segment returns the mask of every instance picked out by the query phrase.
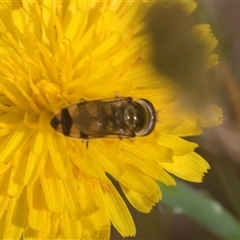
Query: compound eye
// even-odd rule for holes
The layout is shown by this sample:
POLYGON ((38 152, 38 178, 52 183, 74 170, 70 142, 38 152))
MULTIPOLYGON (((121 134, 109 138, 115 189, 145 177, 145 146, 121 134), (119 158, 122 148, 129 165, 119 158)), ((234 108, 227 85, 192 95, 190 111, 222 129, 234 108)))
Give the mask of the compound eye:
POLYGON ((139 136, 144 136, 150 134, 153 130, 154 129, 156 120, 155 115, 155 110, 151 102, 145 99, 141 99, 133 101, 132 106, 133 110, 132 108, 133 115, 132 118, 133 120, 132 125, 134 129, 135 134, 139 136))
POLYGON ((124 121, 128 127, 128 129, 134 131, 135 119, 134 107, 131 105, 129 105, 125 108, 124 113, 124 121))
POLYGON ((135 133, 136 133, 142 130, 144 127, 146 123, 146 118, 147 118, 145 110, 142 105, 137 102, 133 102, 133 112, 134 116, 133 119, 134 119, 134 123, 133 124, 135 133))

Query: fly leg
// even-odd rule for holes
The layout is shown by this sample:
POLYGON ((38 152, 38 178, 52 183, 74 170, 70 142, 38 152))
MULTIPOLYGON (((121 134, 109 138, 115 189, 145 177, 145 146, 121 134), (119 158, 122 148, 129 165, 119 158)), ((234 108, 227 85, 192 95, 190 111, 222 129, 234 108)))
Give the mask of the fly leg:
POLYGON ((86 149, 88 149, 89 145, 89 140, 87 139, 83 139, 82 141, 85 145, 86 143, 86 149))

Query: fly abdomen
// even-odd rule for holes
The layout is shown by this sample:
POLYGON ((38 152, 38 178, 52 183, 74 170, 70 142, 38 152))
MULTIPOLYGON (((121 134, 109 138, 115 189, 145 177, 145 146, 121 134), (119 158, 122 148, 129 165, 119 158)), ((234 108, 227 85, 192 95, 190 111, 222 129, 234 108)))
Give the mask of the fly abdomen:
POLYGON ((126 138, 131 138, 137 136, 145 136, 151 133, 154 129, 156 121, 155 110, 151 102, 145 99, 141 99, 133 100, 130 96, 125 98, 119 98, 88 101, 81 101, 80 103, 74 104, 62 109, 60 112, 55 115, 51 121, 52 126, 55 130, 64 135, 69 137, 86 139, 111 137, 126 138))
POLYGON ((71 129, 73 124, 72 117, 71 117, 67 108, 64 108, 62 111, 61 117, 62 127, 63 134, 67 136, 70 136, 71 129))

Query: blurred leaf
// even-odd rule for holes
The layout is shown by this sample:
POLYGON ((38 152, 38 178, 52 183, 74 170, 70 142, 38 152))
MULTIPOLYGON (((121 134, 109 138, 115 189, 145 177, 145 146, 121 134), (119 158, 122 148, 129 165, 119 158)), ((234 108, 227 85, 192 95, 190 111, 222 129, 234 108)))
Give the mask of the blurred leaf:
POLYGON ((177 181, 177 187, 172 187, 166 186, 161 183, 159 183, 163 193, 163 198, 162 203, 177 212, 185 215, 192 219, 204 227, 210 232, 221 238, 230 239, 240 239, 240 222, 235 218, 225 209, 216 201, 206 196, 179 180, 175 180, 177 181))

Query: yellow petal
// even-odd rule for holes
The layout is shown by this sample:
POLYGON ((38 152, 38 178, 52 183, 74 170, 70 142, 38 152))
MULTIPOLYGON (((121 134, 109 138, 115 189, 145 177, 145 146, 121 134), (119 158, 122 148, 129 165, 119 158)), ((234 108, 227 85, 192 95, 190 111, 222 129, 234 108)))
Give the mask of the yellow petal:
POLYGON ((222 109, 216 106, 212 105, 211 106, 205 110, 205 111, 200 117, 201 126, 204 127, 213 127, 218 125, 222 123, 223 122, 223 118, 222 109))
POLYGON ((45 222, 44 223, 43 228, 38 231, 38 235, 37 239, 46 239, 50 238, 51 239, 55 239, 59 229, 59 214, 55 214, 48 211, 47 213, 47 217, 45 222))
MULTIPOLYGON (((151 178, 162 181, 168 185, 174 184, 174 181, 162 168, 161 162, 172 162, 172 149, 164 146, 161 146, 146 142, 144 145, 144 139, 142 143, 140 142, 143 140, 135 140, 137 141, 128 143, 125 139, 122 145, 122 149, 121 154, 119 157, 126 165, 131 166, 135 169, 140 169, 141 174, 145 174, 151 178), (138 158, 138 161, 136 161, 136 154, 138 158)), ((146 183, 142 185, 148 185, 146 183)))
MULTIPOLYGON (((104 229, 110 228, 111 224, 107 207, 104 203, 104 206, 100 208, 99 209, 99 210, 87 216, 85 216, 82 218, 81 219, 82 225, 82 229, 85 229, 83 234, 87 233, 87 228, 90 232, 91 229, 94 229, 92 237, 94 239, 99 238, 99 235, 104 233, 108 234, 108 232, 104 229)), ((106 239, 107 235, 106 236, 105 234, 104 239, 106 239)), ((86 238, 86 234, 84 237, 86 238)))
POLYGON ((115 157, 118 155, 119 149, 119 142, 115 140, 106 142, 104 143, 100 140, 96 141, 96 139, 93 143, 90 142, 88 150, 86 154, 90 161, 94 160, 93 161, 97 160, 102 167, 105 172, 111 173, 111 174, 114 178, 118 179, 125 170, 125 165, 115 157))
POLYGON ((59 212, 63 210, 64 204, 64 190, 62 181, 59 179, 54 168, 50 158, 46 161, 46 165, 43 173, 41 177, 41 182, 45 197, 46 202, 48 209, 52 211, 53 212, 59 212))
POLYGON ((161 192, 159 188, 156 191, 156 192, 151 195, 147 196, 128 188, 121 184, 121 187, 124 193, 128 200, 131 204, 133 206, 139 211, 145 213, 149 213, 152 209, 153 206, 160 200, 161 200, 162 196, 161 192))
POLYGON ((64 197, 67 210, 69 210, 69 217, 73 218, 74 214, 76 218, 82 217, 82 216, 91 214, 96 211, 99 207, 99 200, 96 196, 96 192, 95 190, 96 186, 94 186, 94 180, 91 181, 90 179, 87 181, 82 178, 82 179, 73 178, 63 182, 65 195, 64 197))
POLYGON ((152 178, 147 176, 137 169, 129 166, 120 179, 119 177, 119 182, 120 182, 125 186, 134 190, 142 194, 143 195, 149 196, 150 195, 154 192, 156 192, 159 187, 157 183, 152 178))
POLYGON ((48 144, 49 153, 53 162, 54 167, 57 173, 60 178, 65 179, 69 178, 72 176, 72 172, 68 151, 65 150, 69 147, 67 147, 66 138, 65 138, 62 136, 56 134, 55 138, 49 138, 49 146, 48 144))
POLYGON ((12 153, 16 152, 19 147, 20 149, 21 144, 26 141, 24 140, 27 139, 28 139, 29 134, 29 130, 24 127, 25 126, 20 126, 18 131, 16 131, 13 133, 6 136, 5 140, 2 141, 0 149, 1 154, 1 158, 0 160, 2 163, 6 163, 11 160, 12 153))
POLYGON ((75 220, 69 218, 69 216, 66 211, 63 211, 61 214, 61 216, 59 226, 60 233, 62 237, 60 238, 67 239, 82 239, 81 232, 81 227, 80 227, 78 222, 75 222, 75 220))
POLYGON ((26 200, 26 187, 22 192, 19 198, 12 198, 9 205, 7 214, 6 218, 5 229, 3 237, 5 239, 20 239, 21 235, 22 235, 23 229, 25 229, 27 225, 27 218, 28 208, 26 200))
POLYGON ((43 112, 40 117, 38 130, 32 137, 32 141, 30 147, 30 151, 28 159, 27 164, 24 180, 24 183, 27 184, 30 182, 32 182, 38 178, 41 170, 42 170, 42 163, 44 162, 44 158, 47 152, 48 140, 48 135, 46 135, 46 129, 45 125, 49 118, 49 115, 45 112, 43 112))
POLYGON ((146 10, 143 4, 131 4, 128 10, 122 19, 123 23, 128 24, 130 24, 134 26, 136 24, 142 19, 144 15, 146 10))
POLYGON ((84 98, 89 99, 93 99, 110 98, 115 98, 116 94, 117 94, 120 96, 128 96, 128 93, 132 90, 133 86, 132 84, 125 84, 120 86, 115 84, 107 84, 109 85, 104 86, 106 85, 101 86, 97 85, 92 86, 91 89, 87 90, 85 90, 84 94, 84 98))
POLYGON ((195 25, 192 30, 193 32, 205 46, 205 50, 207 53, 211 53, 216 47, 218 43, 218 40, 213 36, 211 28, 209 24, 197 24, 199 25, 195 25))
MULTIPOLYGON (((97 161, 99 160, 95 158, 92 158, 89 162, 89 158, 83 154, 86 152, 86 143, 80 142, 82 141, 77 141, 74 139, 67 138, 68 146, 68 154, 71 160, 75 165, 78 169, 76 175, 81 175, 86 176, 93 179, 97 176, 100 181, 103 182, 109 183, 109 179, 107 178, 105 173, 104 170, 101 165, 101 161, 97 161)), ((74 168, 75 172, 76 168, 74 168)))
POLYGON ((136 233, 136 231, 134 223, 130 213, 122 198, 116 190, 113 185, 109 185, 107 190, 106 188, 105 193, 105 199, 107 203, 110 216, 110 219, 113 225, 120 233, 123 237, 130 236, 134 236, 136 233))
POLYGON ((74 42, 73 43, 78 41, 83 32, 86 28, 87 20, 86 14, 81 11, 67 11, 64 18, 63 26, 63 30, 65 33, 66 38, 70 39, 74 42), (77 23, 81 22, 81 25, 77 24, 77 23))
POLYGON ((103 229, 98 232, 98 234, 95 239, 98 240, 106 240, 110 239, 110 229, 112 228, 109 227, 107 227, 103 229))
POLYGON ((6 217, 7 213, 5 212, 6 213, 2 216, 1 217, 0 231, 0 235, 2 239, 5 231, 6 221, 6 217))
POLYGON ((32 229, 33 228, 28 228, 24 231, 23 235, 23 239, 26 240, 33 240, 38 239, 38 232, 32 229))
POLYGON ((194 152, 193 152, 180 156, 175 156, 173 157, 174 163, 162 163, 162 165, 164 169, 180 178, 190 181, 195 182, 202 182, 202 179, 204 175, 210 168, 209 164, 204 160, 201 156, 194 152))
POLYGON ((176 183, 173 177, 167 172, 163 169, 161 169, 158 174, 158 175, 155 179, 163 183, 168 186, 175 185, 176 185, 176 183))
POLYGON ((165 146, 173 150, 173 154, 176 155, 182 155, 191 152, 196 148, 198 147, 198 143, 197 145, 196 143, 187 141, 179 137, 169 134, 162 133, 158 140, 158 144, 162 146, 165 146))
POLYGON ((35 184, 34 186, 29 186, 27 189, 27 197, 29 209, 28 222, 30 227, 35 230, 39 230, 43 229, 44 225, 44 224, 47 220, 47 208, 45 200, 44 195, 40 181, 38 180, 35 184))
POLYGON ((23 178, 18 179, 18 175, 21 175, 22 173, 23 172, 19 171, 19 167, 13 167, 13 171, 12 169, 9 183, 8 193, 10 196, 19 197, 19 196, 21 193, 24 187, 24 185, 22 179, 23 178))
POLYGON ((123 141, 122 145, 121 146, 121 155, 122 155, 129 158, 133 156, 133 154, 143 161, 147 162, 151 162, 156 160, 156 163, 163 162, 168 161, 166 162, 171 162, 172 154, 172 149, 164 146, 157 145, 156 142, 154 145, 151 141, 149 142, 148 142, 145 137, 145 141, 142 137, 142 139, 137 139, 128 141, 127 139, 123 141))
MULTIPOLYGON (((8 188, 9 176, 10 172, 8 171, 3 174, 0 175, 0 219, 2 219, 4 214, 7 211, 10 199, 11 198, 9 194, 8 196, 8 188)), ((3 236, 1 233, 0 236, 3 236)))
POLYGON ((202 131, 201 125, 199 119, 197 118, 195 113, 189 112, 182 108, 177 108, 172 104, 165 106, 165 108, 158 114, 159 116, 159 120, 160 122, 156 125, 156 129, 160 132, 164 132, 170 134, 180 136, 186 136, 199 135, 202 131))

